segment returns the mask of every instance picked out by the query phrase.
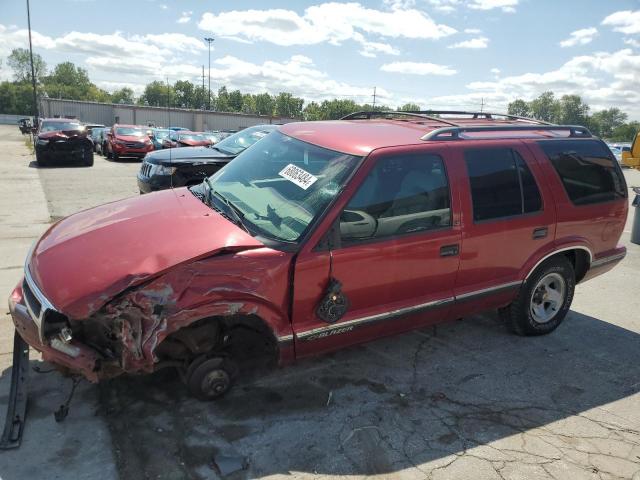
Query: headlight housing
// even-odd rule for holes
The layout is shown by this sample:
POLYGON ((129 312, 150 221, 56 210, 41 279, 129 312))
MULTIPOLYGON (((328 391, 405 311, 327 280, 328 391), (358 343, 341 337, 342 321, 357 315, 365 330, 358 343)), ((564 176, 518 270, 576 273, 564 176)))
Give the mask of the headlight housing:
POLYGON ((37 141, 37 145, 43 146, 48 144, 50 142, 47 140, 38 138, 37 141))
POLYGON ((176 172, 176 167, 171 166, 159 165, 154 165, 152 169, 151 173, 157 175, 171 175, 176 172))

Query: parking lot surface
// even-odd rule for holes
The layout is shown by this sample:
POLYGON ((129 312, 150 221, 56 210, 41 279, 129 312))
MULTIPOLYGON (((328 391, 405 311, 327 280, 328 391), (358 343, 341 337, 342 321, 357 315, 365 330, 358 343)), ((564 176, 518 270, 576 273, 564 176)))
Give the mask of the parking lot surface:
MULTIPOLYGON (((629 244, 630 217, 622 241, 628 248, 628 257, 612 272, 577 287, 572 310, 562 325, 551 335, 527 339, 509 334, 495 314, 485 314, 375 342, 304 362, 286 369, 258 373, 240 383, 222 401, 207 404, 189 398, 178 376, 167 370, 147 377, 123 377, 95 386, 83 382, 75 394, 67 420, 56 424, 53 413, 68 395, 72 382, 56 372, 31 374, 29 411, 22 448, 0 453, 0 477, 5 480, 28 478, 117 478, 200 479, 219 478, 225 464, 247 464, 230 478, 323 478, 347 476, 410 479, 640 479, 640 246, 629 244)), ((138 194, 135 179, 139 163, 112 162, 96 155, 95 167, 36 168, 16 126, 0 126, 0 262, 0 294, 7 296, 21 275, 22 263, 31 243, 56 219, 102 203, 138 194)), ((3 301, 0 329, 0 415, 4 418, 9 388, 13 328, 3 301)), ((640 171, 624 171, 629 186, 640 186, 640 171)), ((31 365, 44 372, 51 370, 33 351, 31 365)))

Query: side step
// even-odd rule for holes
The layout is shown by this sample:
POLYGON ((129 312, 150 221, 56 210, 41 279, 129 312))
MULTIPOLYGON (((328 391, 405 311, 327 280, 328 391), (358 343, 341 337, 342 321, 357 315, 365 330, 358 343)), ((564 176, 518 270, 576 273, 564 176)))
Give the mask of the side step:
POLYGON ((3 433, 0 439, 0 450, 4 450, 16 448, 20 447, 26 416, 28 391, 29 347, 16 330, 14 334, 13 361, 10 392, 5 423, 3 433))

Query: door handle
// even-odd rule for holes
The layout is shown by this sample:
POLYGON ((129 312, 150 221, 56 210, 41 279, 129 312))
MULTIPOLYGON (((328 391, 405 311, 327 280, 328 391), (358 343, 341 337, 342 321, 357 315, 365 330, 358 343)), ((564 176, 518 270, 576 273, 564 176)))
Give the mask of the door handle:
POLYGON ((459 254, 459 246, 458 244, 455 244, 451 245, 446 245, 441 247, 440 250, 440 256, 443 257, 455 256, 459 254))
POLYGON ((548 234, 548 227, 541 227, 533 229, 533 233, 532 238, 535 239, 539 239, 546 238, 548 234))

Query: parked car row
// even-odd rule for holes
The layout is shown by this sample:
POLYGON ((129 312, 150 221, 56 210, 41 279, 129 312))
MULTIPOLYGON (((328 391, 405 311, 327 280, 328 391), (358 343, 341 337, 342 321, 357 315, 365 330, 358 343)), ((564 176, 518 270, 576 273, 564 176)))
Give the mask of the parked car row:
MULTIPOLYGON (((137 177, 138 186, 141 194, 171 188, 194 185, 202 182, 204 178, 212 175, 247 148, 255 143, 277 128, 275 125, 261 125, 247 128, 224 139, 214 145, 162 150, 152 152, 146 155, 137 177)), ((180 135, 185 132, 171 132, 180 135)))

